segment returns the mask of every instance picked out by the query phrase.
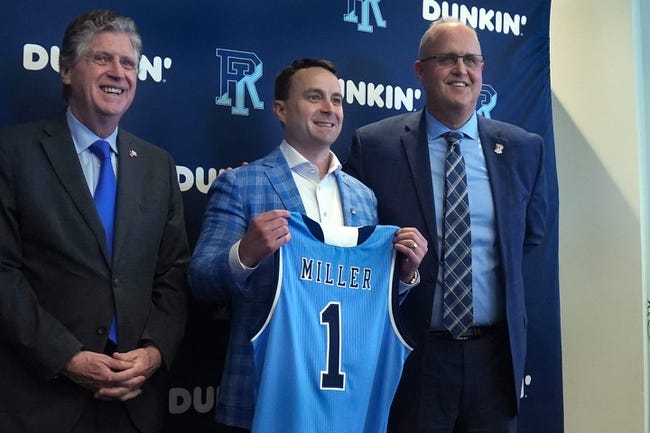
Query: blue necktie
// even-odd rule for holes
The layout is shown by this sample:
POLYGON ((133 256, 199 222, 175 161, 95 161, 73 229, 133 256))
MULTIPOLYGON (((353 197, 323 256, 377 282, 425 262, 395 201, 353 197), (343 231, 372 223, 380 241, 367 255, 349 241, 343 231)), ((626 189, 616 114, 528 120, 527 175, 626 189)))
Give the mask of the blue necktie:
MULTIPOLYGON (((101 161, 99 178, 94 195, 94 199, 97 210, 104 227, 106 239, 106 245, 109 258, 112 257, 113 235, 116 195, 117 185, 111 159, 111 151, 109 143, 103 140, 98 140, 90 146, 90 151, 98 157, 101 161)), ((115 317, 113 318, 109 332, 109 338, 113 343, 117 343, 117 329, 115 317)))
POLYGON ((443 324, 456 338, 463 334, 473 323, 472 290, 472 271, 470 214, 466 174, 464 160, 460 151, 460 145, 463 135, 458 132, 450 132, 444 135, 449 145, 447 153, 446 168, 446 184, 445 188, 443 246, 444 253, 443 276, 443 324))

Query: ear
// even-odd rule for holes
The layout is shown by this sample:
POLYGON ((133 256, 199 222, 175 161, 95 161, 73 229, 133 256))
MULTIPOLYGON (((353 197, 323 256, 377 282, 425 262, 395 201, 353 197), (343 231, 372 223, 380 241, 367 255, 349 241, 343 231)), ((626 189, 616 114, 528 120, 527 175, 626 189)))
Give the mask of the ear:
POLYGON ((276 116, 280 121, 283 126, 286 122, 286 101, 280 100, 275 100, 273 104, 273 110, 276 116))
POLYGON ((423 66, 419 59, 414 62, 413 68, 414 66, 415 77, 416 75, 417 79, 421 81, 422 77, 422 72, 423 66))
POLYGON ((63 84, 70 85, 70 68, 68 67, 64 68, 62 68, 59 73, 63 84))

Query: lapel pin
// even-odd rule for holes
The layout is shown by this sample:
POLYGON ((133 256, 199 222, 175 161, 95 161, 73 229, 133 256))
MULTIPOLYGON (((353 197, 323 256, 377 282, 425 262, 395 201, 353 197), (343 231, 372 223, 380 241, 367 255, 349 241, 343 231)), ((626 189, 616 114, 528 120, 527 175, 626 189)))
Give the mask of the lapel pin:
POLYGON ((132 159, 133 158, 137 157, 137 152, 135 150, 131 150, 129 151, 129 155, 132 159))
POLYGON ((503 153, 504 145, 500 143, 496 143, 495 145, 494 152, 499 155, 503 153))

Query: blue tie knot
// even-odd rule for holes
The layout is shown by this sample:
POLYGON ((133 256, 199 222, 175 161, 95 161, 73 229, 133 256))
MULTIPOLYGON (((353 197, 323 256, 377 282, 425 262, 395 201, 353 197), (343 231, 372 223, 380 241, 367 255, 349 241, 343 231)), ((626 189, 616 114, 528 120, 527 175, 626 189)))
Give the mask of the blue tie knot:
POLYGON ((445 134, 444 135, 444 136, 448 143, 452 146, 454 146, 460 143, 463 138, 464 137, 462 133, 455 131, 451 131, 445 134))
POLYGON ((110 146, 108 142, 104 140, 96 140, 90 147, 90 151, 103 161, 104 161, 111 156, 111 151, 110 146))

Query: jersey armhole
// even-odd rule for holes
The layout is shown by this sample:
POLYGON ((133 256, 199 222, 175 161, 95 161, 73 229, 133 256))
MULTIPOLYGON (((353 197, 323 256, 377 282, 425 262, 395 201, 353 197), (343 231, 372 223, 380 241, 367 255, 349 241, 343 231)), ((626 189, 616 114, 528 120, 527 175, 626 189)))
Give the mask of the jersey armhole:
POLYGON ((252 342, 257 339, 260 334, 264 331, 274 313, 281 291, 282 271, 282 247, 275 252, 273 266, 274 268, 272 281, 274 281, 276 285, 273 296, 273 301, 269 304, 264 313, 251 329, 249 334, 251 343, 252 342))
MULTIPOLYGON (((406 326, 403 323, 402 315, 403 311, 400 306, 399 301, 399 288, 400 280, 397 272, 394 272, 391 288, 390 297, 390 315, 392 324, 397 336, 408 349, 412 351, 415 346, 415 340, 409 333, 406 326)), ((397 265, 395 264, 395 269, 397 265)))

